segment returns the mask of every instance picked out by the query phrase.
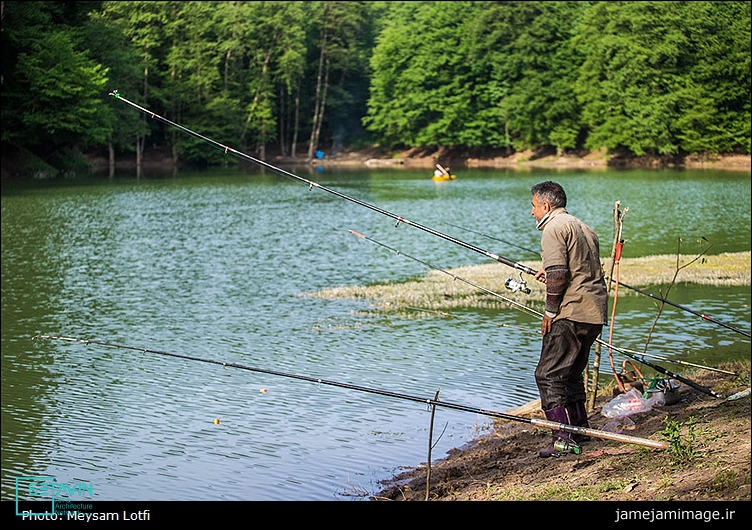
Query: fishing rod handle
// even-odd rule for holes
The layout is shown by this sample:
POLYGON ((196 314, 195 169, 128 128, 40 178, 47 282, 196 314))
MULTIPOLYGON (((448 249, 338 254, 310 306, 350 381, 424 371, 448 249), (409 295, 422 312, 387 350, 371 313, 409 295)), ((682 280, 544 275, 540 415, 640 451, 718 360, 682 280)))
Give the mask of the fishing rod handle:
POLYGON ((650 447, 663 450, 668 449, 669 445, 668 443, 616 433, 609 432, 591 428, 575 426, 534 418, 530 420, 532 424, 542 426, 554 430, 561 430, 572 433, 589 435, 595 437, 650 447))

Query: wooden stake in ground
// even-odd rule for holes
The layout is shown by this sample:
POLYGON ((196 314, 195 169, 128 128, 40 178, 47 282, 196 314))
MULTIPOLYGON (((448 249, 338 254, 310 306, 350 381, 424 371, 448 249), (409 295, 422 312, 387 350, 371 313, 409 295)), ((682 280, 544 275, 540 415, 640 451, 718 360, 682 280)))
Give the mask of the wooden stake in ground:
MULTIPOLYGON (((615 229, 611 256, 610 271, 608 275, 608 292, 610 296, 613 283, 612 279, 616 261, 617 248, 621 240, 623 220, 624 216, 628 210, 628 206, 622 214, 620 207, 620 201, 616 201, 613 208, 615 229)), ((593 364, 593 378, 590 388, 588 404, 587 408, 589 412, 593 412, 598 390, 599 368, 600 364, 601 348, 600 342, 596 342, 593 364)))
MULTIPOLYGON (((432 437, 436 407, 435 403, 432 407, 430 424, 429 431, 427 466, 426 491, 425 501, 428 501, 430 492, 431 466, 432 441, 432 437)), ((438 401, 439 396, 440 388, 438 388, 434 398, 434 402, 438 401)))

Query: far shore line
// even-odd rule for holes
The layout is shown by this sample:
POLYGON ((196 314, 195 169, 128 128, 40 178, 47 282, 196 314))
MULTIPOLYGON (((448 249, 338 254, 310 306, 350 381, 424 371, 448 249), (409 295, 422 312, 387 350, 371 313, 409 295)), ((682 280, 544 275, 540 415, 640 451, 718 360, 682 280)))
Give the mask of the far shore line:
MULTIPOLYGON (((505 155, 498 151, 489 151, 479 154, 445 148, 433 149, 409 149, 401 151, 388 151, 376 148, 367 148, 362 150, 345 150, 335 153, 324 153, 322 158, 310 158, 306 155, 288 156, 277 155, 262 157, 253 153, 247 153, 269 164, 290 167, 309 167, 314 168, 339 167, 424 169, 432 171, 437 163, 456 169, 499 168, 526 170, 537 168, 598 170, 607 168, 630 169, 702 169, 747 172, 752 171, 752 155, 684 156, 661 156, 625 157, 607 153, 603 150, 576 154, 556 154, 527 151, 505 155)), ((159 149, 144 152, 143 168, 168 170, 174 168, 174 161, 168 149, 159 149)), ((107 171, 108 161, 104 156, 88 155, 88 159, 94 171, 107 171)), ((117 158, 114 168, 121 170, 135 168, 135 155, 117 158)))
MULTIPOLYGON (((423 151, 413 149, 395 153, 388 157, 381 153, 355 152, 345 152, 322 158, 310 160, 297 158, 298 164, 302 161, 313 166, 363 166, 378 168, 408 168, 433 169, 436 163, 451 167, 468 169, 479 168, 515 168, 519 169, 540 168, 571 168, 594 169, 613 168, 630 169, 663 169, 667 168, 688 169, 707 169, 737 171, 750 171, 752 167, 752 155, 723 155, 707 157, 690 155, 685 157, 661 156, 622 157, 601 151, 590 152, 582 155, 562 154, 541 154, 530 151, 519 152, 508 156, 493 153, 483 156, 477 156, 461 153, 454 153, 449 150, 440 150, 429 154, 423 151)), ((276 157, 277 162, 294 163, 296 159, 276 157)))

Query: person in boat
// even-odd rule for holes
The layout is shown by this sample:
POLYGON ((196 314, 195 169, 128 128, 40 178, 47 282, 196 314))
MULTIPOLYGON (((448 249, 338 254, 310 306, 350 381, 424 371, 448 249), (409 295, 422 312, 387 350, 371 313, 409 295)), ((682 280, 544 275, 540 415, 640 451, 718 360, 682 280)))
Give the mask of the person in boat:
POLYGON ((436 164, 436 168, 434 172, 434 177, 441 178, 446 178, 450 177, 450 169, 449 167, 445 168, 438 164, 436 164))
MULTIPOLYGON (((541 407, 548 421, 582 427, 589 427, 586 405, 586 394, 583 373, 587 365, 590 349, 606 324, 608 295, 599 255, 599 241, 596 233, 582 221, 568 213, 566 193, 560 184, 548 180, 532 187, 532 215, 535 219, 537 229, 541 231, 542 267, 535 275, 535 279, 545 284, 545 310, 541 324, 542 343, 540 357, 534 373, 541 400, 541 407)), ((539 453, 539 457, 550 457, 573 451, 590 438, 584 435, 559 430, 552 432, 552 442, 539 453)))

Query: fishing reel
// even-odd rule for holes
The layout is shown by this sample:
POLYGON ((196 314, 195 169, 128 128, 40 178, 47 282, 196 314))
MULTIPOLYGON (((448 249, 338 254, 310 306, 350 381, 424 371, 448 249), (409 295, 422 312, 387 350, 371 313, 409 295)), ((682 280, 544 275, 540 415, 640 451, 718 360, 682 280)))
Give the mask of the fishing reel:
POLYGON ((526 281, 522 279, 520 274, 520 279, 516 281, 514 278, 510 278, 505 281, 505 287, 514 293, 517 292, 522 292, 526 294, 531 294, 531 289, 527 287, 526 281))

